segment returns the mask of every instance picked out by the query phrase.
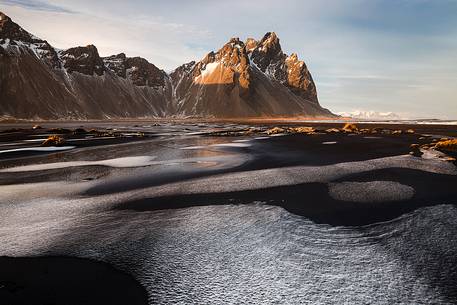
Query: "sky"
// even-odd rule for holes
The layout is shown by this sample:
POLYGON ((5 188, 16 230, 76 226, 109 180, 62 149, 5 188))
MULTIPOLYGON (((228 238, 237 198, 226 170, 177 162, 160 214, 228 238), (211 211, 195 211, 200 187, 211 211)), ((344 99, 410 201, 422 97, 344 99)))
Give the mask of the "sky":
POLYGON ((457 0, 281 0, 250 0, 211 1, 203 0, 169 0, 165 1, 143 0, 130 1, 86 0, 0 0, 0 9, 29 32, 51 43, 54 47, 63 49, 80 45, 95 44, 103 57, 123 52, 130 56, 141 56, 168 72, 186 62, 201 59, 206 53, 218 49, 232 37, 260 39, 266 32, 273 31, 278 35, 284 52, 288 54, 294 52, 306 63, 316 83, 320 104, 334 112, 369 111, 394 112, 405 118, 428 118, 457 119, 457 0))

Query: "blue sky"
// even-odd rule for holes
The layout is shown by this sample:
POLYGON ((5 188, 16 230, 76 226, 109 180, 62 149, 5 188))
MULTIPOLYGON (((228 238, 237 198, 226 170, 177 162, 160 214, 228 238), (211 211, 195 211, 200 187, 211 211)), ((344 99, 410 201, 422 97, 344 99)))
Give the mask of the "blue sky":
POLYGON ((336 112, 358 110, 400 113, 404 117, 429 117, 457 119, 457 0, 380 0, 250 1, 241 0, 221 1, 198 0, 194 1, 117 1, 97 0, 63 1, 0 0, 0 9, 32 33, 47 40, 56 47, 63 48, 94 43, 102 55, 124 52, 129 56, 143 56, 159 67, 168 71, 185 62, 202 58, 207 52, 219 48, 231 37, 245 38, 250 37, 261 38, 266 31, 276 31, 286 53, 296 52, 307 64, 317 84, 319 98, 322 105, 336 112))

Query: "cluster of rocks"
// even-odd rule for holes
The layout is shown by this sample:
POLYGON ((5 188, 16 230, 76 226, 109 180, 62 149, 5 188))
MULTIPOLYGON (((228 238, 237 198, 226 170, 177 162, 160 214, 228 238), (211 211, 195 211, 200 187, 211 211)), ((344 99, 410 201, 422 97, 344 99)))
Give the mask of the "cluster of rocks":
POLYGON ((358 134, 379 134, 390 135, 409 134, 413 134, 416 132, 412 129, 402 130, 395 130, 379 128, 359 128, 356 124, 350 123, 346 123, 340 128, 331 128, 323 130, 318 130, 313 127, 276 127, 266 130, 265 133, 270 134, 289 133, 293 133, 316 134, 321 132, 330 133, 335 133, 358 134))
MULTIPOLYGON (((113 137, 118 138, 129 137, 142 138, 146 135, 142 132, 135 132, 126 134, 119 131, 114 130, 110 129, 104 130, 100 130, 94 129, 86 130, 83 128, 70 129, 62 128, 52 128, 47 130, 49 131, 47 132, 54 133, 41 143, 41 146, 49 147, 52 146, 61 146, 65 144, 67 139, 73 136, 77 136, 84 135, 90 137, 113 137)), ((42 126, 35 125, 32 129, 42 129, 42 126)))
POLYGON ((439 151, 441 154, 437 156, 442 160, 454 162, 457 159, 453 156, 447 155, 450 154, 455 155, 457 152, 457 139, 442 138, 440 139, 433 139, 430 143, 422 144, 423 145, 415 144, 411 144, 412 151, 410 154, 417 156, 421 155, 427 151, 439 151))
POLYGON ((216 131, 208 134, 212 136, 241 136, 255 134, 254 133, 271 135, 280 134, 303 134, 312 135, 330 133, 357 134, 380 134, 389 135, 412 134, 416 133, 413 129, 401 130, 395 130, 379 128, 359 128, 356 124, 350 123, 346 123, 340 128, 319 129, 311 126, 298 126, 294 127, 278 126, 270 128, 261 127, 237 128, 232 130, 216 131))
POLYGON ((434 148, 442 151, 453 152, 457 152, 457 139, 451 139, 443 138, 435 144, 434 148))
POLYGON ((261 133, 265 130, 263 128, 249 127, 247 128, 239 128, 228 130, 219 131, 215 131, 208 133, 208 135, 213 136, 223 136, 223 137, 227 136, 231 137, 236 136, 245 136, 257 134, 261 133))
POLYGON ((289 134, 294 134, 298 133, 303 134, 316 134, 316 129, 313 127, 302 126, 304 127, 290 127, 286 128, 276 127, 266 130, 265 133, 269 135, 278 134, 288 133, 289 134))
MULTIPOLYGON (((359 128, 356 124, 352 123, 347 123, 338 131, 342 132, 349 133, 363 134, 367 133, 372 134, 396 135, 403 134, 414 134, 416 130, 410 129, 405 130, 397 129, 393 129, 395 130, 384 128, 359 128)), ((337 129, 333 128, 329 130, 332 132, 338 132, 337 129)))

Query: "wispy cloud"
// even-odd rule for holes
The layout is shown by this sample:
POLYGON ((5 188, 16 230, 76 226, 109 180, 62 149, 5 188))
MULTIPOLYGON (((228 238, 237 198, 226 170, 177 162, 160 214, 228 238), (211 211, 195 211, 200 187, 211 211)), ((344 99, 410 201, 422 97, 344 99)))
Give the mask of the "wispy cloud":
POLYGON ((76 11, 60 6, 52 4, 47 2, 31 0, 0 0, 0 3, 11 6, 16 6, 31 10, 42 11, 54 12, 61 13, 76 13, 76 11))

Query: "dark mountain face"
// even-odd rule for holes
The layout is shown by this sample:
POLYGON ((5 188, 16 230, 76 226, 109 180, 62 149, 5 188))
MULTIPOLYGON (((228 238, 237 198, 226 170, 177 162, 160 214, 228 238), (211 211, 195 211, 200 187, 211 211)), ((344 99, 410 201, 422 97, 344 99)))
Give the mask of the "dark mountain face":
POLYGON ((125 54, 123 53, 119 53, 121 54, 114 55, 107 57, 103 57, 103 61, 106 67, 118 76, 124 78, 126 78, 126 67, 125 63, 127 58, 125 54))
POLYGON ((0 38, 3 39, 8 39, 26 42, 32 42, 33 40, 32 35, 31 35, 20 27, 20 26, 13 22, 8 16, 1 12, 0 13, 0 38))
POLYGON ((125 65, 127 73, 127 77, 132 80, 133 84, 137 86, 147 86, 155 88, 159 88, 164 86, 167 75, 164 71, 159 69, 154 65, 148 62, 147 60, 140 57, 134 57, 132 58, 126 58, 125 65))
POLYGON ((93 45, 89 45, 85 47, 77 47, 66 50, 59 52, 60 58, 63 62, 63 66, 69 73, 78 72, 82 74, 89 75, 91 76, 95 74, 100 76, 104 74, 105 68, 103 60, 99 56, 97 48, 93 45))
POLYGON ((27 52, 33 54, 40 59, 51 68, 60 68, 60 64, 57 52, 47 41, 37 38, 21 28, 18 24, 14 23, 10 18, 1 12, 0 13, 0 44, 4 46, 11 46, 7 51, 5 47, 1 48, 0 53, 7 54, 22 52, 27 52))
POLYGON ((129 79, 137 86, 147 86, 155 88, 159 88, 164 86, 166 82, 167 74, 146 60, 140 57, 129 58, 123 53, 102 58, 106 67, 118 76, 125 79, 129 79))
POLYGON ((0 13, 0 116, 30 119, 34 118, 51 119, 96 119, 122 117, 161 117, 166 116, 191 117, 228 117, 333 116, 329 111, 319 106, 315 85, 310 74, 303 61, 299 61, 296 54, 288 56, 283 53, 276 33, 267 33, 260 41, 250 38, 245 43, 234 37, 217 52, 209 52, 200 62, 190 62, 179 67, 169 75, 145 59, 138 57, 129 58, 123 53, 101 58, 94 44, 57 51, 48 43, 28 33, 4 14, 0 13))

